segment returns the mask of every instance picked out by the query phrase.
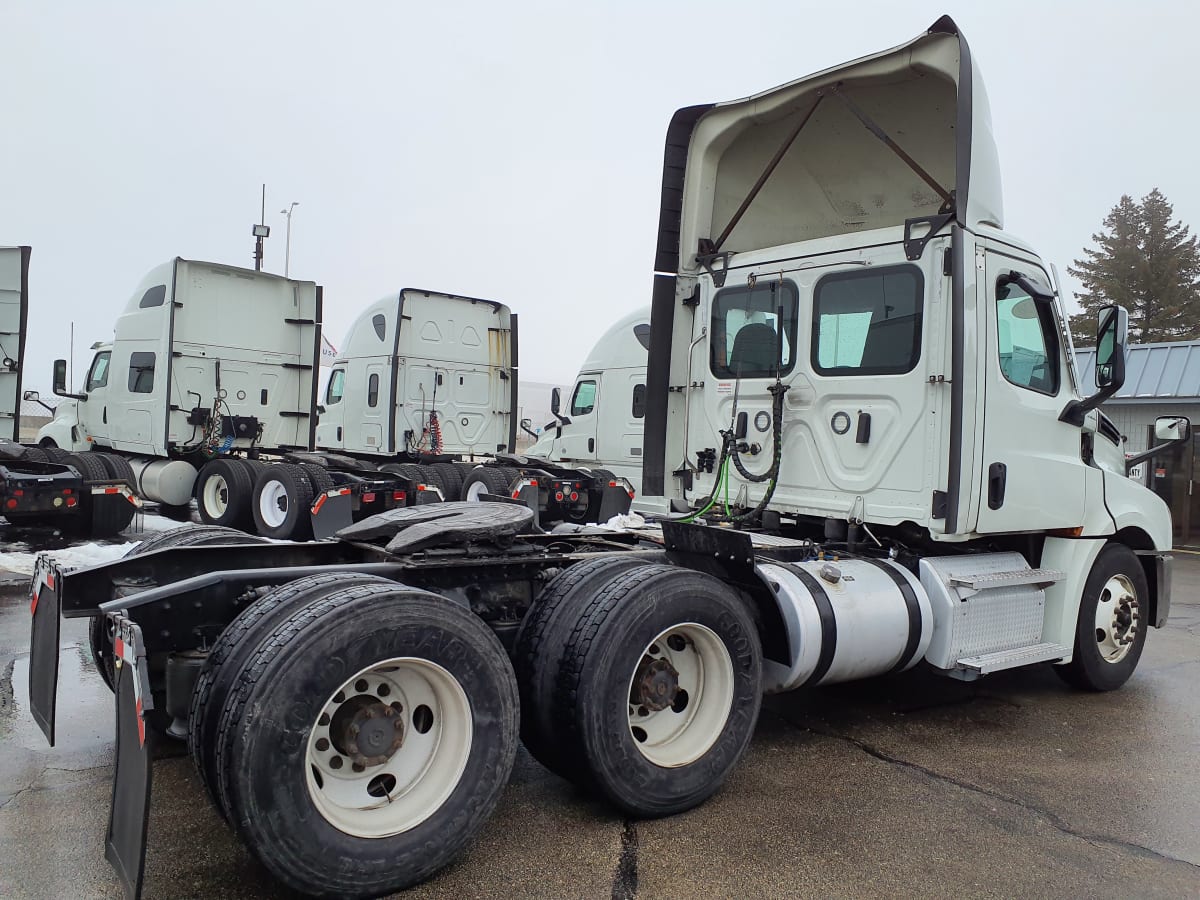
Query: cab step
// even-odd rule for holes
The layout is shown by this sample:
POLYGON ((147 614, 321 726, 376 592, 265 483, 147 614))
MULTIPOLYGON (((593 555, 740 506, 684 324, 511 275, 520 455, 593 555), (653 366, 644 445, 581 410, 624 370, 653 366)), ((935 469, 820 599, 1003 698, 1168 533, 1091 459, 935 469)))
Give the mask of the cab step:
POLYGON ((957 661, 957 667, 984 675, 994 672, 1042 662, 1064 659, 1071 654, 1071 649, 1054 643, 1037 644, 968 657, 963 657, 957 661))
POLYGON ((1043 590, 1050 585, 1062 580, 1066 576, 1061 571, 1041 568, 1035 569, 1027 569, 951 576, 949 580, 951 585, 976 591, 1008 587, 1031 585, 1043 590))

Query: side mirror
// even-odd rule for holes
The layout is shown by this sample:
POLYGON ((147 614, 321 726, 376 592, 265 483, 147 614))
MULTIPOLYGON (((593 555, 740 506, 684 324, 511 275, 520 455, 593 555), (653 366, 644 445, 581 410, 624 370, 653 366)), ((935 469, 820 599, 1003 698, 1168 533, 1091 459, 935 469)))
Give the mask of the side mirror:
POLYGON ((1116 306, 1109 306, 1099 309, 1098 316, 1095 367, 1095 384, 1102 390, 1107 390, 1109 397, 1123 386, 1125 379, 1125 354, 1128 330, 1128 314, 1123 308, 1116 306))
POLYGON ((1164 451, 1185 441, 1190 437, 1190 421, 1187 417, 1177 416, 1161 416, 1156 418, 1154 427, 1155 439, 1163 442, 1148 450, 1134 455, 1127 456, 1125 462, 1127 476, 1134 467, 1146 460, 1150 459, 1164 451))
POLYGON ((1190 421, 1187 417, 1175 416, 1161 416, 1155 419, 1155 434, 1156 440, 1165 441, 1179 441, 1186 440, 1190 435, 1190 421))
POLYGON ((523 429, 528 430, 532 427, 531 424, 531 419, 527 418, 522 418, 520 421, 520 425, 523 429))
POLYGON ((558 387, 553 387, 551 394, 551 411, 555 416, 559 415, 561 404, 561 389, 558 387))
POLYGON ((67 375, 67 363, 65 359, 55 359, 53 366, 53 390, 56 395, 66 395, 68 391, 66 383, 67 375))
POLYGON ((1128 331, 1128 312, 1120 306, 1112 305, 1098 309, 1096 349, 1094 375, 1097 392, 1084 400, 1071 400, 1059 416, 1059 420, 1075 426, 1083 426, 1087 413, 1118 392, 1124 384, 1126 375, 1125 362, 1128 331))
POLYGON ((316 408, 319 415, 326 414, 326 409, 324 405, 318 404, 316 408))
POLYGON ((23 400, 29 402, 40 402, 40 395, 38 391, 25 391, 23 394, 23 400))

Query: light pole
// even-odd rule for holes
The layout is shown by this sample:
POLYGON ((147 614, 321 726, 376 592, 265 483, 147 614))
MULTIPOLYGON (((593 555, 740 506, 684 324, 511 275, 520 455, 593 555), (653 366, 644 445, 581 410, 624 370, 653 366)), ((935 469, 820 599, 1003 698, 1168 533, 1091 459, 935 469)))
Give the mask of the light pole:
POLYGON ((292 214, 295 207, 299 205, 298 201, 293 201, 289 208, 279 211, 287 217, 286 228, 285 251, 285 277, 289 276, 290 256, 290 238, 292 214))

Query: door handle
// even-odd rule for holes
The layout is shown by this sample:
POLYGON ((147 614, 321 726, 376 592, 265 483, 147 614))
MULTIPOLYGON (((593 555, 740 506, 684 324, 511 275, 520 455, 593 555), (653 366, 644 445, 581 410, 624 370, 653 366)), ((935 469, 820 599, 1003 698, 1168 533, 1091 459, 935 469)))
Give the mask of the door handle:
POLYGON ((860 411, 858 421, 855 441, 859 444, 864 444, 869 443, 871 426, 871 414, 860 411))
POLYGON ((988 485, 988 505, 990 509, 995 510, 1003 507, 1006 484, 1006 465, 1002 463, 994 463, 989 466, 988 485))

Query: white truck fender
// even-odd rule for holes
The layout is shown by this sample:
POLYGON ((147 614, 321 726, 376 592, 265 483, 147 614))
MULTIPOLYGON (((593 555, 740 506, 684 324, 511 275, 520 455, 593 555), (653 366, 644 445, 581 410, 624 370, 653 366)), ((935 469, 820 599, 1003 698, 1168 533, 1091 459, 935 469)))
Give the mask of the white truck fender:
POLYGON ((65 400, 56 407, 54 417, 36 433, 36 441, 39 445, 47 438, 62 449, 72 451, 79 451, 87 449, 87 442, 74 439, 74 429, 78 422, 77 410, 78 400, 65 400))

